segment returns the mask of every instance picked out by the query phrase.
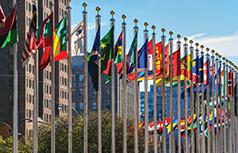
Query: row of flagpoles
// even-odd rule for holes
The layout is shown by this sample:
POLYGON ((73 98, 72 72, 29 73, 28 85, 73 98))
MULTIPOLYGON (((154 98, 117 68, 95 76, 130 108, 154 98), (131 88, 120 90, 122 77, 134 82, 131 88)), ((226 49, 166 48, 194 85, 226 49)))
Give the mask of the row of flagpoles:
MULTIPOLYGON (((226 142, 223 142, 225 148, 219 148, 215 132, 215 108, 218 110, 218 99, 223 98, 225 104, 224 127, 224 135, 226 135, 226 124, 227 100, 226 98, 229 94, 230 100, 234 97, 233 93, 227 93, 219 97, 218 92, 219 78, 222 72, 218 73, 218 62, 224 62, 225 67, 224 68, 224 89, 233 91, 234 75, 237 70, 236 66, 225 58, 221 58, 221 56, 213 50, 211 50, 212 56, 210 57, 208 48, 206 48, 207 63, 204 63, 204 46, 199 47, 198 43, 195 44, 196 48, 193 47, 193 40, 189 41, 190 45, 188 49, 187 38, 183 38, 185 42, 183 46, 185 54, 185 62, 190 62, 191 66, 186 63, 180 63, 181 37, 182 36, 178 35, 177 48, 178 48, 177 52, 173 52, 173 32, 169 33, 170 37, 169 42, 168 49, 166 49, 165 42, 166 42, 165 29, 162 29, 161 46, 162 51, 161 53, 162 57, 159 62, 163 64, 160 66, 162 77, 162 107, 163 135, 162 133, 163 152, 165 153, 167 148, 166 139, 165 100, 166 102, 165 92, 166 76, 168 76, 167 72, 165 68, 169 62, 170 108, 170 125, 171 127, 173 116, 173 110, 172 90, 174 79, 173 72, 175 72, 178 84, 178 131, 182 131, 180 122, 181 116, 180 104, 181 100, 181 81, 184 81, 185 107, 185 152, 200 152, 199 149, 203 152, 215 152, 217 150, 222 149, 226 152, 227 151, 226 142), (190 100, 190 116, 196 115, 197 117, 201 116, 202 126, 203 130, 205 130, 205 120, 207 120, 208 127, 207 148, 205 140, 205 132, 202 132, 202 144, 200 145, 200 127, 199 119, 195 119, 191 116, 191 124, 196 120, 197 131, 194 133, 192 129, 190 141, 188 138, 188 124, 187 120, 188 116, 188 103, 190 100), (193 75, 193 70, 183 73, 179 71, 187 71, 189 65, 191 70, 194 68, 193 63, 196 62, 200 63, 202 60, 202 65, 194 67, 197 74, 193 75), (229 88, 228 81, 225 85, 226 76, 232 74, 231 83, 229 88), (212 129, 210 129, 209 117, 210 113, 212 116, 212 129), (204 71, 204 64, 206 64, 206 75, 204 71), (212 77, 212 83, 210 86, 210 74, 212 77), (177 56, 177 63, 173 62, 177 56), (209 106, 210 100, 211 99, 212 107, 209 106), (206 98, 203 94, 206 89, 206 98), (177 72, 174 71, 177 64, 177 72), (200 58, 199 51, 201 49, 201 56, 200 58), (202 74, 198 74, 201 70, 202 68, 202 74), (188 94, 190 94, 190 98, 188 101, 188 94), (210 70, 210 61, 211 59, 211 71, 210 70), (190 93, 186 90, 190 88, 190 93), (196 93, 194 93, 194 88, 196 88, 196 93), (202 88, 201 95, 199 89, 202 88), (205 108, 205 98, 207 105, 205 108), (183 67, 187 67, 182 70, 180 69, 183 67), (212 93, 211 98, 210 96, 210 90, 212 93), (210 143, 212 139, 211 147, 210 149, 210 143), (166 50, 170 52, 166 54, 166 50), (200 105, 202 105, 200 112, 200 105), (203 119, 205 115, 207 118, 203 119), (196 60, 192 57, 194 56, 196 60)), ((136 52, 134 67, 134 79, 136 92, 135 90, 134 113, 134 146, 135 152, 138 152, 138 101, 138 79, 140 79, 137 72, 143 72, 138 68, 143 68, 145 85, 145 120, 144 124, 145 136, 145 152, 149 151, 148 142, 149 144, 149 134, 148 101, 148 77, 149 65, 147 47, 148 43, 148 23, 145 23, 144 35, 145 43, 137 53, 137 41, 135 47, 136 52), (143 54, 147 55, 144 59, 146 61, 140 61, 139 56, 143 54), (147 52, 147 53, 143 53, 145 47, 147 52), (144 67, 139 67, 144 64, 144 67)), ((126 16, 122 14, 122 38, 119 37, 113 54, 120 54, 115 52, 121 47, 122 47, 121 51, 123 55, 123 65, 122 90, 123 114, 123 152, 127 152, 127 104, 128 104, 126 91, 127 89, 128 72, 127 63, 129 57, 126 53, 126 22, 125 24, 126 16), (122 41, 120 46, 118 46, 118 42, 122 41)), ((104 41, 101 41, 101 46, 92 49, 91 56, 97 55, 97 59, 93 62, 98 61, 98 135, 98 152, 102 152, 101 135, 101 75, 103 58, 100 57, 104 54, 100 50, 104 41)), ((115 115, 114 82, 114 65, 116 57, 112 56, 111 61, 112 101, 112 123, 115 123, 115 115)), ((152 26, 152 56, 153 61, 157 61, 156 56, 158 57, 155 40, 156 39, 155 26, 152 26)), ((153 117, 154 123, 153 127, 157 127, 156 96, 156 86, 154 87, 153 106, 154 112, 153 117)), ((97 13, 96 18, 97 28, 97 32, 94 44, 98 44, 98 33, 100 33, 100 22, 101 16, 99 15, 100 7, 96 8, 97 13)), ((175 139, 174 137, 173 128, 171 128, 169 146, 169 152, 175 152, 174 143, 175 139)), ((158 141, 157 128, 154 128, 154 152, 158 152, 158 141)), ((156 62, 153 62, 153 83, 156 85, 157 79, 158 81, 156 62)), ((112 125, 112 152, 115 152, 115 127, 112 125)), ((181 133, 178 132, 178 152, 181 152, 181 133)), ((135 37, 137 37, 138 30, 137 23, 138 22, 135 18, 135 25, 134 29, 135 37)), ((114 13, 112 10, 111 28, 114 28, 114 13)), ((87 14, 86 9, 87 6, 85 2, 83 5, 84 9, 83 14, 84 18, 87 14)), ((85 110, 84 119, 86 123, 88 118, 87 110, 85 110)), ((84 38, 84 42, 88 41, 86 35, 84 38)), ((87 126, 85 123, 85 133, 87 133, 87 126)), ((87 139, 84 140, 85 146, 87 146, 87 139)), ((218 123, 218 112, 217 110, 216 117, 218 123)), ((229 144, 235 145, 230 139, 229 144)), ((86 59, 87 52, 85 50, 84 54, 86 59)), ((87 79, 87 71, 85 71, 85 76, 87 79)), ((87 25, 86 19, 83 25, 87 25)), ((227 118, 230 120, 234 120, 234 118, 227 118)), ((117 68, 120 74, 121 69, 117 68)), ((217 130, 219 125, 216 122, 217 130)), ((226 141, 226 136, 224 136, 224 141, 226 141)), ((230 103, 234 104, 234 100, 230 103)), ((223 126, 221 122, 219 126, 223 126)), ((230 150, 234 151, 232 147, 230 150)), ((85 104, 87 106, 87 100, 85 104)), ((87 149, 83 151, 87 152, 87 149)), ((134 43, 132 43, 133 48, 134 43)))
MULTIPOLYGON (((98 152, 102 153, 102 82, 102 75, 108 75, 111 81, 112 123, 111 149, 112 153, 116 153, 115 132, 116 107, 115 90, 115 70, 122 79, 122 94, 123 144, 123 152, 127 153, 127 138, 128 128, 127 119, 128 116, 127 82, 134 81, 135 94, 134 103, 134 149, 136 153, 140 151, 138 150, 139 104, 139 91, 138 80, 144 80, 145 96, 145 119, 144 123, 145 141, 145 153, 149 153, 149 133, 148 94, 148 80, 153 80, 154 87, 153 98, 153 126, 154 152, 159 152, 159 137, 157 128, 158 124, 157 111, 157 89, 156 85, 161 86, 162 92, 162 149, 163 153, 167 153, 166 132, 166 124, 170 126, 169 141, 169 153, 175 152, 175 138, 173 124, 173 84, 177 83, 177 100, 178 108, 177 113, 178 119, 177 123, 178 133, 178 152, 182 153, 181 118, 181 101, 182 87, 184 90, 184 100, 185 104, 184 108, 185 136, 185 152, 228 152, 226 151, 235 152, 235 144, 234 137, 235 133, 234 116, 235 101, 234 97, 238 94, 234 91, 234 84, 237 85, 237 66, 211 49, 211 58, 209 53, 210 49, 206 48, 207 52, 205 56, 204 49, 205 47, 196 43, 194 49, 192 40, 188 42, 187 38, 184 38, 183 46, 181 36, 177 35, 176 47, 174 47, 173 32, 169 32, 170 38, 167 46, 166 43, 165 28, 161 30, 162 34, 160 42, 156 43, 156 27, 152 25, 152 40, 148 42, 149 36, 148 23, 144 22, 144 44, 138 51, 138 35, 139 29, 137 25, 138 19, 134 19, 134 38, 128 56, 126 52, 126 16, 122 14, 122 31, 114 48, 114 28, 115 20, 113 11, 111 11, 111 30, 101 40, 100 35, 100 27, 101 23, 100 8, 96 7, 96 35, 92 51, 88 54, 87 41, 87 4, 83 2, 83 28, 84 34, 83 38, 84 42, 83 48, 84 56, 84 147, 84 153, 88 153, 88 74, 92 74, 90 67, 96 66, 97 76, 91 76, 97 91, 98 115, 98 152), (170 123, 166 123, 166 87, 167 83, 169 86, 170 123), (195 125, 197 130, 191 130, 189 138, 189 130, 188 121, 189 115, 192 123, 191 129, 196 129, 192 126, 195 125), (205 135, 205 124, 207 124, 207 138, 205 135), (209 117, 211 115, 212 120, 211 129, 209 117), (184 57, 180 58, 183 49, 184 57), (150 63, 149 56, 153 57, 150 63), (149 68, 152 62, 152 71, 149 68), (218 111, 220 112, 220 120, 218 116, 218 111), (174 48, 178 49, 174 53, 174 48), (201 115, 201 125, 199 119, 201 115), (199 129, 202 128, 201 135, 199 129)), ((68 35, 67 42, 69 72, 68 75, 69 80, 68 87, 69 91, 68 134, 68 152, 72 153, 72 103, 71 90, 72 86, 71 57, 71 23, 70 6, 67 7, 67 17, 60 21, 52 31, 56 32, 65 20, 67 26, 64 31, 68 35)), ((33 127, 33 152, 38 153, 38 147, 38 71, 38 48, 28 48, 35 59, 35 95, 33 127)), ((18 151, 18 84, 17 55, 17 43, 14 43, 14 106, 13 121, 14 153, 18 151)), ((52 85, 51 144, 51 152, 55 153, 55 61, 55 52, 58 48, 54 46, 56 38, 52 37, 51 50, 52 85)), ((52 26, 55 27, 53 9, 53 4, 51 4, 52 26)), ((37 21, 35 27, 38 27, 37 21)))

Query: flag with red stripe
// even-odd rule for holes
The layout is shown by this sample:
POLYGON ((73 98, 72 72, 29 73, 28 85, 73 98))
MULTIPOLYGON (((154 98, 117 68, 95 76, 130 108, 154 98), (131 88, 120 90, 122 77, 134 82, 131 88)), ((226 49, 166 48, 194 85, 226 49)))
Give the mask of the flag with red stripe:
POLYGON ((34 54, 37 48, 36 41, 36 22, 37 18, 36 11, 36 6, 34 5, 32 6, 33 14, 30 27, 28 32, 27 35, 21 57, 22 64, 23 68, 27 63, 31 55, 34 54))

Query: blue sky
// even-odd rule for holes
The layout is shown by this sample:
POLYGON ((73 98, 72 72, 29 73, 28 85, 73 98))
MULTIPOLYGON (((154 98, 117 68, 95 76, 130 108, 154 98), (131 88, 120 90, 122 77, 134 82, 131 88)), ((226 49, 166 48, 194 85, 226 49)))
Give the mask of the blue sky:
POLYGON ((238 22, 237 18, 238 12, 237 8, 238 4, 238 0, 168 0, 103 0, 87 0, 83 1, 79 0, 72 0, 71 7, 72 5, 72 25, 78 24, 82 19, 82 3, 86 2, 88 5, 87 9, 88 13, 88 21, 89 29, 88 36, 89 41, 88 48, 91 49, 95 33, 94 25, 96 12, 95 9, 97 5, 102 9, 100 13, 102 17, 102 34, 103 36, 110 27, 110 16, 109 12, 113 10, 117 13, 115 14, 116 24, 116 38, 121 30, 121 21, 122 23, 121 15, 124 14, 127 16, 127 48, 129 48, 133 34, 133 19, 136 18, 139 20, 140 36, 139 44, 142 44, 143 38, 143 24, 145 21, 149 23, 149 28, 153 24, 157 26, 157 41, 161 35, 160 30, 163 26, 167 31, 172 30, 175 34, 179 33, 183 36, 186 36, 210 48, 212 48, 219 52, 225 56, 230 57, 238 62, 238 22))
MULTIPOLYGON (((117 38, 121 30, 121 21, 122 23, 121 15, 124 14, 127 16, 127 49, 129 48, 133 35, 134 18, 138 18, 140 32, 139 42, 141 47, 143 40, 143 24, 145 21, 149 23, 150 34, 152 33, 150 28, 153 23, 157 28, 157 41, 160 41, 161 34, 160 29, 165 28, 167 32, 171 30, 176 34, 180 34, 184 37, 186 37, 217 51, 222 55, 227 57, 238 64, 238 22, 237 18, 238 14, 238 0, 87 0, 83 1, 79 0, 72 0, 71 7, 72 5, 72 25, 74 26, 82 20, 82 3, 86 2, 88 5, 87 9, 88 13, 88 50, 91 50, 93 41, 95 36, 95 16, 96 12, 95 9, 98 5, 102 9, 100 13, 102 17, 102 36, 110 29, 110 16, 109 12, 113 10, 117 13, 115 14, 116 24, 116 36, 117 38)), ((141 90, 143 90, 143 83, 141 86, 141 90)))

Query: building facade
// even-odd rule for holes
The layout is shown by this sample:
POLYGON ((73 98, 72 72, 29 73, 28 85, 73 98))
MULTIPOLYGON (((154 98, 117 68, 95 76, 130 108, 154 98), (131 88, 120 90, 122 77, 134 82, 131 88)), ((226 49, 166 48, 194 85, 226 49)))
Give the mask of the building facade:
MULTIPOLYGON (((84 108, 84 60, 83 55, 79 55, 81 56, 73 56, 72 59, 72 84, 72 101, 73 107, 78 113, 82 113, 84 108)), ((109 83, 105 84, 105 78, 106 77, 102 76, 102 106, 103 110, 111 110, 111 84, 109 83)), ((93 84, 90 74, 88 77, 88 106, 90 111, 96 111, 97 109, 97 93, 95 89, 93 88, 93 84)))
MULTIPOLYGON (((27 64, 23 69, 21 61, 21 53, 23 49, 27 33, 31 22, 32 14, 32 6, 36 4, 38 21, 40 23, 49 15, 51 11, 50 5, 51 1, 53 4, 54 20, 57 24, 61 18, 66 14, 66 8, 68 5, 68 0, 38 0, 35 2, 32 0, 23 0, 21 1, 17 1, 17 13, 18 33, 19 37, 18 46, 18 70, 19 74, 18 79, 19 84, 18 91, 19 115, 19 132, 24 136, 30 137, 32 134, 33 104, 34 106, 34 76, 35 70, 34 60, 32 56, 27 64)), ((12 127, 13 117, 12 119, 13 105, 13 52, 12 47, 8 47, 8 48, 1 50, 0 55, 1 60, 0 67, 0 80, 1 84, 0 89, 0 97, 1 101, 0 106, 0 122, 5 122, 12 127)), ((66 115, 68 110, 68 65, 67 60, 63 60, 56 63, 56 107, 56 111, 57 115, 62 116, 66 115)), ((39 71, 39 80, 38 84, 39 88, 39 116, 42 121, 49 123, 51 119, 51 88, 52 84, 51 67, 49 64, 44 71, 39 71)), ((13 6, 12 1, 2 0, 1 3, 3 9, 6 15, 10 12, 13 6)), ((43 52, 43 50, 39 50, 39 63, 43 52)))

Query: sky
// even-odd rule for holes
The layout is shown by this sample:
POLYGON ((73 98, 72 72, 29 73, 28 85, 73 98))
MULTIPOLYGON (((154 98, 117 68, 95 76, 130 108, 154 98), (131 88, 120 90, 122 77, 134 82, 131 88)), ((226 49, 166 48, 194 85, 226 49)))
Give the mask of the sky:
POLYGON ((91 50, 93 41, 95 36, 95 16, 96 12, 95 9, 98 5, 101 9, 102 27, 102 37, 110 29, 110 11, 115 10, 116 28, 116 37, 118 36, 121 30, 121 25, 122 21, 121 16, 124 13, 127 17, 126 21, 127 23, 127 47, 128 49, 132 40, 134 22, 133 24, 134 17, 139 20, 140 37, 139 41, 141 46, 143 42, 143 23, 148 21, 150 33, 152 24, 157 27, 157 40, 159 41, 161 35, 160 28, 166 28, 167 32, 171 30, 176 34, 180 33, 183 37, 187 37, 212 49, 233 60, 238 64, 238 22, 237 18, 238 12, 237 8, 238 4, 238 0, 164 0, 87 0, 83 1, 79 0, 72 0, 71 7, 72 5, 72 25, 75 26, 82 20, 82 3, 86 2, 88 5, 87 9, 88 13, 88 20, 89 30, 88 34, 89 40, 88 49, 91 50))
POLYGON ((222 55, 230 59, 238 65, 238 22, 237 18, 238 14, 238 0, 87 0, 83 1, 79 0, 72 0, 71 7, 72 5, 72 26, 77 25, 82 19, 82 3, 86 2, 88 5, 87 9, 88 13, 88 50, 91 50, 93 41, 95 36, 95 17, 96 13, 95 9, 98 5, 101 9, 100 13, 102 21, 102 37, 110 28, 110 11, 115 10, 116 30, 115 34, 117 38, 121 30, 122 14, 126 14, 127 32, 126 36, 127 44, 127 51, 133 38, 133 28, 134 24, 133 21, 136 17, 139 21, 139 46, 142 46, 144 38, 143 37, 144 22, 149 22, 149 27, 150 39, 151 37, 151 25, 155 25, 157 28, 156 32, 157 34, 156 40, 160 42, 161 32, 161 28, 165 28, 167 37, 170 30, 174 32, 174 34, 181 34, 182 37, 187 37, 211 49, 214 49, 222 55))

